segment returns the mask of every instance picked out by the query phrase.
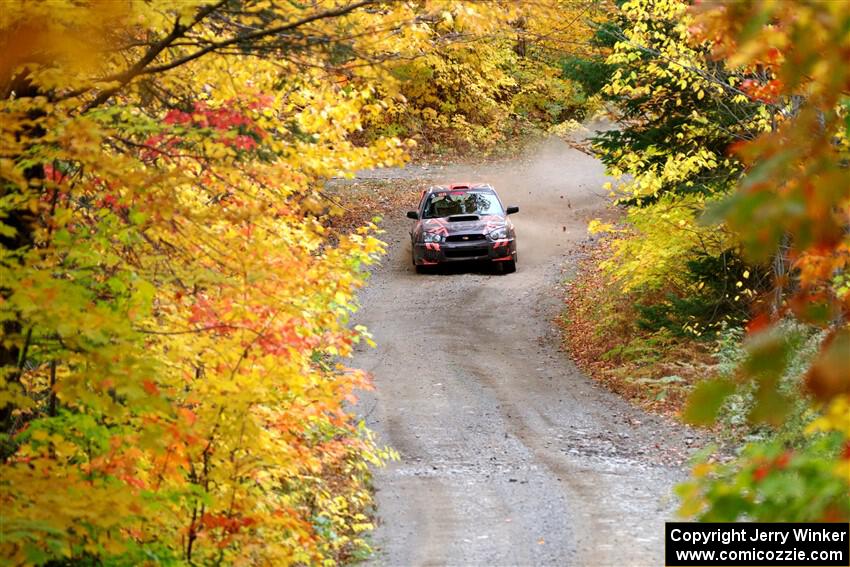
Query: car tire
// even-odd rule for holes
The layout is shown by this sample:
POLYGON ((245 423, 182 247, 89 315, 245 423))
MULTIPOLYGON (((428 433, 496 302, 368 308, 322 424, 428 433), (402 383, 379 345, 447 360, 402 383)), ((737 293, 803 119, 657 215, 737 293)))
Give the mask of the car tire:
POLYGON ((417 265, 413 251, 411 251, 411 263, 414 268, 414 271, 418 274, 423 274, 428 273, 428 266, 421 265, 417 265))
POLYGON ((500 274, 508 274, 516 272, 516 261, 512 259, 508 261, 500 262, 500 274))

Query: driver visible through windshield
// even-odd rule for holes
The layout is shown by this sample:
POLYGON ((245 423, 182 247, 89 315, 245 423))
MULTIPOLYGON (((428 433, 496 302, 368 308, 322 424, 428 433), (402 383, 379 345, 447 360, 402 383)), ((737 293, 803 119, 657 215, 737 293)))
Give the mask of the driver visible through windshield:
POLYGON ((424 210, 423 218, 438 218, 456 215, 495 215, 504 214, 501 205, 495 194, 489 192, 467 191, 445 191, 431 194, 424 210))

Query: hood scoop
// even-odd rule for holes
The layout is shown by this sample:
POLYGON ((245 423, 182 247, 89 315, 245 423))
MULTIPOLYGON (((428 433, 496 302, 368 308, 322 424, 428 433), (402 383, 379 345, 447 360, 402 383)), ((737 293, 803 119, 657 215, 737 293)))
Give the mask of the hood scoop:
POLYGON ((448 223, 449 222, 475 221, 479 220, 479 215, 452 215, 447 218, 448 223))

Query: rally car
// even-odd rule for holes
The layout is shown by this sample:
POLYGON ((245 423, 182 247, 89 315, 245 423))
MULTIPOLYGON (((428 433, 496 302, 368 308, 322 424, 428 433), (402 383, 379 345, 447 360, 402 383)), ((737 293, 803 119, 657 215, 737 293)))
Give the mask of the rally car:
POLYGON ((519 208, 515 206, 504 207, 492 186, 488 184, 453 184, 430 187, 422 192, 418 209, 407 213, 407 217, 417 221, 411 229, 412 261, 418 273, 441 264, 462 261, 486 261, 499 266, 502 273, 510 273, 516 270, 517 252, 514 226, 507 216, 518 212, 519 208))

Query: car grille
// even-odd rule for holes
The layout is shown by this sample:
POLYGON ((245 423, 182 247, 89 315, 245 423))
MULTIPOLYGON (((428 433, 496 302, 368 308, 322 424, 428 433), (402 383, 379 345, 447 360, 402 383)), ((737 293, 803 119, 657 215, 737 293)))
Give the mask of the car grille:
POLYGON ((444 253, 447 258, 469 258, 488 255, 488 248, 484 247, 465 247, 463 248, 444 248, 444 253))
POLYGON ((465 235, 450 235, 446 237, 446 242, 453 242, 476 241, 480 241, 486 238, 484 234, 467 234, 465 235))

